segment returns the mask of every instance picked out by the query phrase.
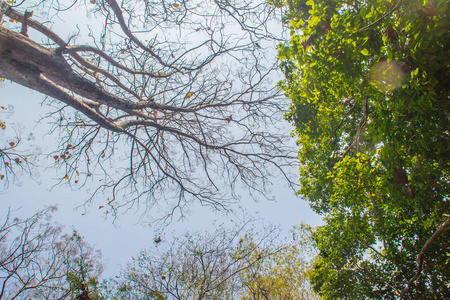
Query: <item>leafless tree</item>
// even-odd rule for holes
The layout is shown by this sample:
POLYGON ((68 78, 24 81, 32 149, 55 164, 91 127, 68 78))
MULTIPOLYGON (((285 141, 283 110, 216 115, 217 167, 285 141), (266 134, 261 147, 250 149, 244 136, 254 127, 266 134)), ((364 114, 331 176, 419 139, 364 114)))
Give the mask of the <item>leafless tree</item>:
POLYGON ((116 213, 119 207, 144 207, 144 211, 164 199, 165 214, 171 216, 177 208, 181 213, 195 200, 218 209, 226 208, 229 201, 237 198, 236 189, 245 187, 256 197, 268 195, 268 188, 275 177, 283 177, 292 186, 290 171, 295 163, 295 150, 286 144, 286 131, 280 124, 287 102, 274 85, 278 79, 272 50, 279 34, 273 21, 277 17, 275 9, 263 1, 237 0, 126 1, 106 0, 42 1, 25 0, 19 3, 1 1, 1 15, 10 19, 0 29, 0 76, 39 92, 52 99, 55 110, 47 116, 53 120, 52 132, 59 133, 59 146, 52 155, 61 171, 61 182, 79 188, 94 178, 101 183, 93 194, 106 193, 110 212, 116 213), (68 23, 72 24, 66 39, 59 36, 58 32, 64 33, 68 23))
POLYGON ((9 210, 0 228, 0 299, 27 299, 31 298, 48 299, 71 299, 90 286, 95 285, 96 279, 100 274, 102 269, 100 253, 95 251, 76 234, 70 235, 63 234, 61 226, 52 226, 49 219, 55 208, 51 207, 43 210, 24 220, 13 218, 9 210))

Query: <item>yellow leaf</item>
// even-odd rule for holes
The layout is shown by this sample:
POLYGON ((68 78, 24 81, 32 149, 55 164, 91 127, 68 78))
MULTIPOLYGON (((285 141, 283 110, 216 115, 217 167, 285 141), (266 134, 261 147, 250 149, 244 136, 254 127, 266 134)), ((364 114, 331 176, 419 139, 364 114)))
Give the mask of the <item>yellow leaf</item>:
POLYGON ((4 179, 4 175, 1 175, 0 173, 0 179, 3 180, 4 179))
POLYGON ((67 175, 64 177, 67 181, 69 178, 69 176, 67 175))
POLYGON ((175 3, 174 5, 173 3, 173 7, 178 8, 179 6, 179 5, 175 3))
MULTIPOLYGON (((7 109, 3 106, 1 106, 1 109, 7 109)), ((4 78, 2 78, 3 80, 4 82, 4 78)))

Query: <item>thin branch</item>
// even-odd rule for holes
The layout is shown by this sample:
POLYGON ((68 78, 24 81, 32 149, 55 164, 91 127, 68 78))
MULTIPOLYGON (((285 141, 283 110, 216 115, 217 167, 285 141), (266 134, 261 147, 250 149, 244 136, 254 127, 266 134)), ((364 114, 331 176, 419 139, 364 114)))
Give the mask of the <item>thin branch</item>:
POLYGON ((390 15, 398 9, 402 1, 403 0, 399 0, 393 8, 388 12, 382 15, 382 16, 372 23, 364 27, 357 30, 357 32, 363 32, 368 30, 375 26, 379 23, 386 17, 390 15))
POLYGON ((415 280, 419 277, 421 272, 422 272, 423 261, 425 256, 426 251, 431 244, 435 241, 437 237, 443 233, 446 228, 450 226, 450 217, 449 215, 445 215, 448 219, 435 231, 431 237, 427 240, 422 249, 417 257, 417 262, 416 260, 417 267, 415 275, 410 279, 408 283, 406 288, 403 291, 400 296, 400 300, 402 300, 407 294, 410 290, 415 280))

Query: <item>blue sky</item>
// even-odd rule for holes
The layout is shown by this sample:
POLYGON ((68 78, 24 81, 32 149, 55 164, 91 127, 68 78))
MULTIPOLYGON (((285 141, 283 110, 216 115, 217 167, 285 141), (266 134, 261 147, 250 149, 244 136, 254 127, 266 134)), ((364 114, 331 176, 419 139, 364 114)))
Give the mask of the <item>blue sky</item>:
MULTIPOLYGON (((243 192, 240 193, 240 202, 233 205, 234 212, 226 214, 222 212, 216 212, 207 207, 194 206, 183 220, 174 220, 168 227, 161 228, 154 224, 151 228, 145 218, 141 219, 141 211, 129 211, 114 222, 112 218, 106 218, 98 208, 100 203, 84 204, 89 195, 89 191, 94 185, 82 190, 72 190, 67 186, 52 187, 58 180, 55 170, 38 168, 32 179, 26 174, 21 175, 5 190, 0 190, 0 204, 4 213, 8 207, 19 209, 18 214, 24 217, 30 216, 36 211, 50 205, 58 205, 59 210, 55 213, 54 220, 65 226, 68 232, 74 227, 89 243, 102 251, 105 261, 105 276, 116 274, 128 261, 142 249, 156 246, 153 241, 155 236, 160 235, 169 239, 171 235, 178 235, 188 231, 212 229, 212 224, 228 223, 230 219, 242 218, 244 214, 241 209, 246 212, 247 217, 260 218, 263 223, 280 226, 286 233, 293 225, 303 222, 313 225, 320 225, 320 217, 312 212, 307 203, 299 198, 281 182, 274 182, 275 201, 262 201, 256 202, 243 192)), ((0 132, 0 141, 2 145, 8 143, 8 138, 15 133, 13 129, 20 129, 22 135, 26 135, 32 132, 36 139, 23 147, 38 147, 42 150, 41 160, 50 149, 55 136, 44 135, 49 128, 43 123, 36 125, 41 116, 48 112, 49 108, 40 104, 43 99, 42 95, 10 82, 4 82, 0 88, 0 105, 14 107, 14 112, 10 117, 4 113, 0 116, 7 126, 7 130, 0 132)))

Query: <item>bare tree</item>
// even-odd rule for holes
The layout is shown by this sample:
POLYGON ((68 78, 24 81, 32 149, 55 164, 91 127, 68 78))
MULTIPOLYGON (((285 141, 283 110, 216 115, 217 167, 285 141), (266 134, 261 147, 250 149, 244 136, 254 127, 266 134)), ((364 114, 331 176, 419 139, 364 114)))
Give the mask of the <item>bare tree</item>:
POLYGON ((227 208, 228 200, 236 199, 235 190, 244 186, 255 196, 266 196, 273 177, 285 177, 289 185, 293 184, 289 171, 295 162, 295 153, 286 144, 286 131, 279 128, 286 102, 274 84, 278 79, 275 65, 265 48, 271 48, 277 40, 277 30, 270 31, 276 14, 274 8, 264 2, 246 0, 186 1, 121 1, 111 0, 39 1, 25 0, 14 6, 0 0, 1 14, 11 19, 0 28, 0 76, 51 97, 56 110, 49 114, 53 121, 52 132, 59 132, 59 146, 52 155, 62 171, 61 182, 82 188, 93 174, 101 183, 93 194, 108 193, 109 212, 117 212, 117 208, 143 205, 147 210, 161 199, 169 201, 169 217, 177 208, 182 212, 193 199, 218 209, 227 208), (64 39, 57 34, 65 31, 57 24, 59 20, 73 21, 72 30, 79 30, 64 39))
POLYGON ((84 291, 88 292, 89 286, 95 286, 102 269, 100 253, 93 250, 75 231, 73 235, 63 234, 60 226, 52 226, 49 222, 50 215, 56 208, 52 207, 43 210, 24 220, 12 217, 10 210, 0 228, 0 299, 27 299, 31 298, 50 299, 71 299, 84 291))

